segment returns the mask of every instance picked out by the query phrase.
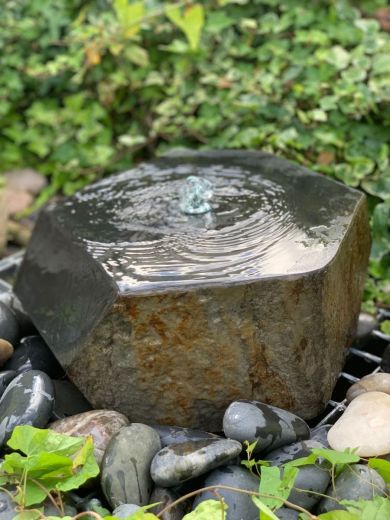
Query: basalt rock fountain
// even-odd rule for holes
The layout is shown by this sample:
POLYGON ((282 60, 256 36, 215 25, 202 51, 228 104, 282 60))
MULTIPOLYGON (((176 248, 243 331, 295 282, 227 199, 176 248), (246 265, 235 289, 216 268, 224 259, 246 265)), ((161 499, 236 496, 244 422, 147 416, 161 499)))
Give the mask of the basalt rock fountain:
POLYGON ((216 431, 221 429, 221 418, 228 404, 237 399, 254 399, 288 409, 305 418, 315 417, 328 402, 356 326, 369 250, 369 230, 364 194, 269 154, 250 152, 182 152, 169 155, 90 186, 71 198, 50 205, 41 214, 14 287, 37 328, 71 378, 96 408, 117 409, 136 422, 174 424, 216 431))

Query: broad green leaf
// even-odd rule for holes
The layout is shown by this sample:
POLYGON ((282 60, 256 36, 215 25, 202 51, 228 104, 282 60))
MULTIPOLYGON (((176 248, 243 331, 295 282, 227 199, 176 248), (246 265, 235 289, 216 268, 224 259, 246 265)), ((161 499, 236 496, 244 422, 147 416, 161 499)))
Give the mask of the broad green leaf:
POLYGON ((253 495, 252 499, 255 504, 260 510, 260 520, 278 520, 278 518, 268 506, 264 503, 264 499, 261 499, 253 495))
POLYGON ((312 453, 318 457, 316 458, 322 458, 328 461, 333 465, 340 464, 350 464, 359 462, 360 458, 359 456, 353 453, 347 451, 341 452, 336 451, 331 449, 323 448, 316 448, 312 449, 312 453))
POLYGON ((200 503, 194 510, 183 517, 183 520, 225 520, 226 516, 227 505, 226 504, 216 500, 207 500, 200 503))
POLYGON ((319 519, 324 520, 363 520, 361 517, 349 511, 339 510, 335 510, 327 513, 321 514, 318 517, 319 519))
POLYGON ((204 7, 200 4, 194 4, 185 8, 182 14, 182 9, 177 5, 167 5, 165 11, 168 18, 179 28, 183 31, 186 36, 192 50, 196 50, 199 45, 202 30, 204 23, 204 7))
MULTIPOLYGON (((386 460, 378 458, 370 458, 368 462, 368 466, 376 470, 389 485, 390 482, 390 462, 386 460)), ((381 323, 381 330, 386 334, 390 334, 390 320, 387 320, 381 323), (386 327, 382 326, 386 323, 386 327)))
POLYGON ((341 502, 348 510, 350 512, 357 515, 358 518, 364 520, 388 520, 390 517, 390 499, 388 498, 375 496, 372 500, 368 500, 352 501, 342 500, 341 502))
POLYGON ((26 425, 18 426, 14 429, 11 437, 6 444, 13 449, 21 451, 26 455, 32 455, 43 452, 47 453, 54 452, 58 455, 72 456, 86 441, 80 437, 73 437, 66 435, 59 434, 51 430, 40 429, 26 425))
POLYGON ((118 18, 121 24, 124 36, 130 38, 134 36, 139 32, 141 23, 145 13, 144 1, 137 1, 129 2, 129 0, 114 0, 113 5, 118 18))
POLYGON ((68 491, 78 488, 88 480, 98 475, 99 473, 99 467, 94 457, 93 450, 94 448, 92 436, 90 436, 85 440, 85 444, 75 457, 73 463, 73 475, 64 479, 57 484, 56 488, 61 491, 68 491))
POLYGON ((280 508, 283 504, 283 500, 287 499, 293 487, 294 483, 299 471, 296 467, 286 467, 282 469, 278 467, 272 466, 270 467, 261 467, 261 474, 259 492, 263 494, 275 496, 275 498, 271 498, 261 497, 261 501, 268 506, 274 508, 280 508))
POLYGON ((35 483, 30 480, 27 480, 25 488, 25 492, 22 494, 20 490, 15 496, 15 501, 20 504, 22 504, 27 507, 37 504, 41 504, 47 497, 47 493, 40 487, 35 483))
MULTIPOLYGON (((13 519, 14 520, 36 520, 41 518, 41 514, 40 512, 36 510, 30 511, 27 510, 20 513, 16 515, 13 519)), ((59 518, 55 519, 58 520, 58 519, 59 518)))

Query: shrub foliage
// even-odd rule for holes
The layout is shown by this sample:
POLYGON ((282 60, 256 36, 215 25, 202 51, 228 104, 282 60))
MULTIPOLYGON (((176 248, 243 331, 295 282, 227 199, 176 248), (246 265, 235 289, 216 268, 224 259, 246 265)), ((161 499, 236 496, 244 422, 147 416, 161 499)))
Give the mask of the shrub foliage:
POLYGON ((390 174, 389 163, 390 129, 390 34, 380 30, 380 24, 346 0, 209 0, 201 2, 178 1, 80 0, 9 0, 0 20, 0 153, 2 170, 21 165, 33 166, 51 178, 45 197, 61 189, 67 195, 100 176, 127 167, 137 160, 161 153, 171 147, 214 148, 255 148, 277 153, 367 192, 371 209, 374 242, 367 294, 368 300, 390 305, 390 296, 385 295, 390 275, 390 174))

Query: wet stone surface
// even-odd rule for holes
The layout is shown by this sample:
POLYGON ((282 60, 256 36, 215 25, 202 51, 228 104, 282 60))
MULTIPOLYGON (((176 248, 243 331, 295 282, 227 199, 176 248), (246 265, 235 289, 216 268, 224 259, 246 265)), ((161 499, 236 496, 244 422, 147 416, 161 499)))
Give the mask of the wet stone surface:
POLYGON ((104 454, 101 471, 101 485, 106 498, 110 505, 115 508, 122 504, 148 505, 153 484, 150 475, 150 467, 152 459, 161 447, 159 436, 152 428, 142 424, 132 423, 131 425, 123 428, 112 438, 104 454))
MULTIPOLYGON (((303 490, 307 490, 307 492, 292 490, 288 498, 290 502, 306 509, 311 510, 320 499, 320 494, 325 493, 330 481, 331 476, 330 471, 330 465, 325 462, 317 462, 317 463, 300 467, 298 475, 294 483, 294 487, 303 490)), ((266 455, 266 459, 272 465, 281 466, 288 462, 310 455, 312 449, 325 447, 319 442, 311 439, 306 441, 297 442, 271 452, 266 455)))
POLYGON ((55 390, 55 401, 52 414, 53 420, 58 420, 63 418, 90 411, 94 408, 92 406, 73 383, 67 380, 52 380, 55 390))
MULTIPOLYGON (((203 483, 204 487, 220 485, 229 486, 254 491, 258 491, 259 487, 259 479, 246 469, 236 466, 224 466, 213 471, 206 477, 203 483)), ((223 497, 225 502, 229 506, 227 511, 226 520, 258 520, 259 516, 259 511, 253 502, 250 496, 243 494, 221 489, 217 492, 223 497)), ((193 510, 200 503, 206 500, 215 499, 215 494, 208 491, 201 494, 196 497, 193 506, 193 510)))
POLYGON ((14 314, 8 306, 4 303, 0 301, 0 338, 9 341, 13 346, 18 342, 20 332, 18 323, 16 318, 14 314))
POLYGON ((217 440, 212 439, 208 440, 190 441, 183 443, 170 445, 159 451, 153 459, 151 466, 151 475, 154 482, 160 486, 165 487, 172 487, 203 474, 217 467, 227 463, 241 453, 242 449, 242 445, 238 442, 230 439, 223 439, 217 440))
POLYGON ((119 410, 137 422, 171 424, 219 432, 225 407, 235 399, 248 398, 271 403, 307 418, 316 416, 329 399, 356 325, 369 250, 368 218, 363 194, 287 161, 264 153, 228 151, 189 153, 165 157, 89 186, 73 197, 50 205, 41 213, 18 274, 15 290, 37 327, 69 375, 94 407, 119 410), (180 210, 180 188, 190 174, 212 182, 214 192, 209 213, 188 215, 180 210), (117 391, 110 391, 113 380, 117 391))
POLYGON ((7 370, 14 370, 21 373, 31 370, 40 370, 44 372, 49 376, 53 378, 59 378, 65 375, 64 371, 49 348, 40 336, 35 335, 23 338, 17 347, 13 356, 3 368, 7 370))
POLYGON ((94 443, 94 453, 96 461, 101 464, 105 450, 112 437, 122 428, 129 425, 129 421, 124 415, 114 411, 106 410, 94 410, 55 421, 48 426, 58 433, 74 436, 87 436, 92 435, 94 443))
POLYGON ((45 373, 33 370, 19 375, 13 379, 0 399, 0 445, 7 441, 11 435, 14 428, 18 425, 31 425, 40 428, 46 427, 52 411, 54 402, 54 389, 51 380, 45 373))
MULTIPOLYGON (((339 500, 369 500, 376 496, 384 496, 386 491, 386 485, 382 477, 373 469, 361 464, 354 464, 346 467, 336 480, 334 489, 331 484, 325 494, 339 500)), ((338 509, 344 509, 346 508, 330 498, 324 498, 319 502, 318 511, 319 514, 338 509)))
POLYGON ((257 441, 254 453, 266 453, 277 448, 294 442, 300 440, 308 439, 310 435, 310 429, 306 423, 299 417, 284 410, 262 403, 255 401, 240 400, 230 404, 225 413, 223 420, 223 427, 226 437, 235 439, 241 442, 247 441, 251 443, 257 441))
POLYGON ((217 435, 199 430, 197 430, 175 426, 153 425, 152 427, 156 430, 160 437, 162 447, 169 446, 167 445, 182 443, 190 441, 195 441, 209 439, 216 439, 221 438, 217 436, 217 435))
MULTIPOLYGON (((161 502, 158 506, 150 509, 150 513, 151 512, 157 515, 159 513, 166 507, 173 503, 173 502, 179 498, 179 495, 178 495, 170 489, 160 487, 156 486, 153 491, 150 498, 150 503, 156 503, 161 502)), ((162 520, 181 520, 185 514, 188 505, 186 501, 180 503, 163 513, 161 517, 162 520)))
POLYGON ((4 491, 0 491, 0 520, 13 520, 17 514, 16 509, 16 503, 12 501, 9 495, 9 494, 4 491))

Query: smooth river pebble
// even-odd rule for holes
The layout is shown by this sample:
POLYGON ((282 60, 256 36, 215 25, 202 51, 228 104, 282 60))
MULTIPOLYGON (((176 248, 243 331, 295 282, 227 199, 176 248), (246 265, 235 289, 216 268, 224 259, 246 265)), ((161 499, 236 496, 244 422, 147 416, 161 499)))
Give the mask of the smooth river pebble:
POLYGON ((47 425, 52 411, 54 400, 54 389, 51 380, 45 373, 34 370, 21 374, 13 379, 7 388, 0 400, 0 445, 7 441, 11 435, 14 428, 19 425, 31 425, 39 428, 43 428, 47 425))
POLYGON ((104 453, 111 438, 122 428, 129 425, 129 421, 126 416, 118 412, 109 410, 93 410, 55 421, 49 425, 49 428, 59 433, 77 437, 80 436, 85 437, 92 435, 94 443, 94 453, 96 461, 101 464, 104 453))
POLYGON ((377 373, 375 374, 371 374, 364 377, 359 381, 353 384, 348 390, 346 396, 347 402, 350 402, 358 396, 364 393, 372 391, 376 391, 386 393, 390 395, 390 373, 377 373))
MULTIPOLYGON (((353 464, 346 467, 337 478, 333 487, 332 483, 324 493, 330 497, 335 498, 339 501, 344 500, 370 500, 375 496, 384 496, 386 492, 386 485, 382 477, 374 470, 365 465, 359 464, 353 464)), ((344 509, 346 508, 330 498, 325 498, 320 501, 318 508, 318 513, 324 513, 338 509, 344 509)))
POLYGON ((122 504, 148 505, 152 487, 152 481, 150 475, 150 465, 154 456, 161 448, 160 438, 154 428, 138 423, 133 423, 129 426, 121 428, 117 434, 113 436, 107 447, 102 461, 101 480, 102 489, 110 505, 115 508, 122 504))
POLYGON ((351 402, 344 413, 328 432, 328 441, 332 449, 339 451, 343 451, 348 448, 352 449, 356 449, 356 454, 362 457, 367 457, 383 455, 390 453, 390 395, 380 392, 368 392, 360 395, 351 402))
POLYGON ((160 486, 165 487, 175 486, 205 473, 213 469, 226 463, 240 454, 242 450, 242 446, 238 441, 227 439, 221 439, 219 440, 210 439, 208 440, 190 441, 183 443, 170 445, 159 451, 153 459, 151 466, 151 475, 154 482, 160 486))
MULTIPOLYGON (((211 472, 206 478, 203 484, 203 487, 223 485, 253 491, 258 491, 260 480, 246 469, 238 466, 224 466, 211 472)), ((228 506, 226 520, 259 520, 259 510, 255 505, 249 495, 223 489, 219 489, 217 493, 223 496, 224 500, 228 506)), ((196 497, 193 506, 194 510, 199 503, 211 499, 216 499, 215 494, 210 491, 202 493, 196 497)))
POLYGON ((258 441, 253 453, 257 454, 261 452, 265 453, 285 445, 301 440, 309 439, 310 433, 310 428, 301 418, 289 412, 276 407, 255 401, 240 400, 230 404, 225 413, 223 421, 223 429, 226 437, 237 440, 241 442, 248 441, 252 443, 256 440, 258 441))

